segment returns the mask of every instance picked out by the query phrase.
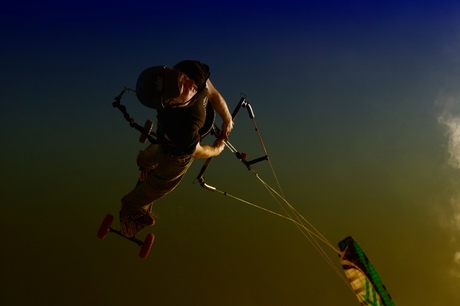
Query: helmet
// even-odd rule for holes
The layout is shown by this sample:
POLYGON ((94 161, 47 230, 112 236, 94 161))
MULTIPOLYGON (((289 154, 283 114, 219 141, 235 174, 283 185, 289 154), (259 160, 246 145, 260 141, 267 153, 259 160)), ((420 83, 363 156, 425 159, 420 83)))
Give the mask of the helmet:
POLYGON ((139 75, 136 86, 136 94, 139 101, 144 105, 150 108, 159 109, 165 108, 166 102, 179 96, 180 94, 180 90, 178 85, 178 81, 180 72, 179 70, 167 68, 166 66, 155 66, 146 69, 139 75))

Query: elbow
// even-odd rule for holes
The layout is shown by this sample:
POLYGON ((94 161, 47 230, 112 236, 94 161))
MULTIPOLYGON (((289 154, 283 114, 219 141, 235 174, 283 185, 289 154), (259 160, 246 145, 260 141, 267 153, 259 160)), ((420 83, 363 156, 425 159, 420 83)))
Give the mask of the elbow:
POLYGON ((201 146, 200 143, 198 143, 194 151, 191 155, 191 157, 201 159, 203 159, 211 157, 210 151, 208 146, 201 146))
POLYGON ((194 158, 205 159, 217 156, 218 155, 219 155, 222 150, 213 146, 205 145, 201 146, 200 144, 197 144, 197 147, 196 147, 194 152, 190 155, 194 158))

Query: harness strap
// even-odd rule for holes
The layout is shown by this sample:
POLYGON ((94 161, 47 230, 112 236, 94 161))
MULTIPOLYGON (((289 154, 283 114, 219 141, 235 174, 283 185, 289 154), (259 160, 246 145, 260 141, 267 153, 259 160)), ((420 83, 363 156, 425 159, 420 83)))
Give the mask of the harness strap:
POLYGON ((131 118, 124 105, 121 104, 121 99, 123 95, 126 91, 131 91, 135 93, 136 92, 132 89, 125 87, 124 89, 119 95, 115 97, 113 103, 112 101, 112 106, 119 109, 122 113, 126 121, 128 121, 130 126, 138 131, 143 135, 152 143, 160 143, 160 141, 155 133, 146 131, 144 127, 136 123, 133 118, 131 118))

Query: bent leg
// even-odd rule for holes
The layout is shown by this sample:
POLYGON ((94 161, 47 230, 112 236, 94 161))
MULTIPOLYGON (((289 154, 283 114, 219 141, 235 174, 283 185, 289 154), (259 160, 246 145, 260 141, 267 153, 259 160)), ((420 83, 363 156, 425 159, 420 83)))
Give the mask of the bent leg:
POLYGON ((139 165, 148 165, 151 167, 154 165, 154 169, 149 177, 136 187, 129 193, 122 198, 122 214, 135 214, 138 210, 148 211, 151 203, 159 199, 175 189, 178 185, 192 163, 193 159, 189 155, 182 157, 174 157, 164 153, 160 149, 155 156, 159 158, 157 163, 150 163, 144 159, 145 155, 141 157, 140 154, 139 165))

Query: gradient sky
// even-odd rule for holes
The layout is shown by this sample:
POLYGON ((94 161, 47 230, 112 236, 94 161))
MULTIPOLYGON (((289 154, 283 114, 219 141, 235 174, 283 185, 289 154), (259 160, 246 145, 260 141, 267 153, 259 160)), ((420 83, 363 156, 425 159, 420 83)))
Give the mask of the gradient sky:
MULTIPOLYGON (((121 197, 133 187, 138 175, 134 156, 143 146, 137 142, 137 135, 110 102, 126 86, 134 87, 139 72, 152 65, 173 65, 182 59, 198 59, 210 65, 212 81, 233 110, 243 92, 254 109, 261 133, 287 200, 335 245, 346 236, 353 236, 364 249, 398 305, 460 305, 460 4, 456 1, 254 1, 187 1, 146 2, 20 1, 2 5, 0 27, 2 42, 0 61, 1 188, 0 237, 2 243, 0 301, 6 305, 320 305, 358 305, 356 297, 290 222, 191 184, 204 161, 196 161, 176 191, 155 204, 157 223, 151 230, 157 237, 148 260, 137 259, 137 246, 112 235, 100 242, 95 234, 105 213, 117 214, 121 197)), ((228 151, 213 161, 205 179, 213 185, 265 207, 276 209, 263 188, 228 151)), ((231 140, 236 147, 254 157, 261 153, 259 144, 248 117, 238 116, 231 140)), ((136 101, 135 96, 122 99, 131 115, 140 123, 155 115, 136 101)), ((273 183, 267 163, 255 167, 267 182, 273 183)), ((328 251, 334 261, 337 255, 328 251)))

